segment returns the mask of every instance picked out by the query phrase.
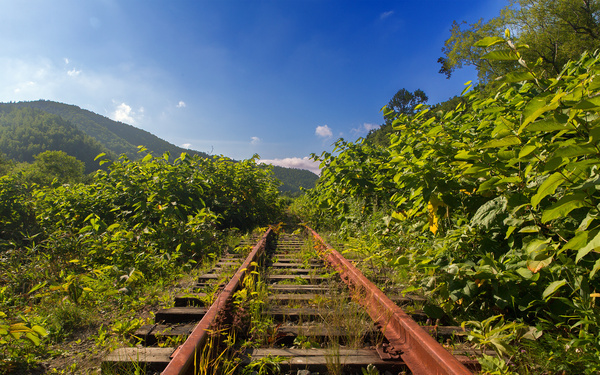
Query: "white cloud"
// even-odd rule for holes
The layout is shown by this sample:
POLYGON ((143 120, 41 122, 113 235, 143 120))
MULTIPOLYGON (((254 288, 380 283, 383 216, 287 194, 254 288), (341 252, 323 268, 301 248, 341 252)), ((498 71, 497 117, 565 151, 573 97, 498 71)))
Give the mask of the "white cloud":
POLYGON ((394 11, 387 11, 380 14, 380 19, 382 20, 387 18, 394 14, 394 11))
POLYGON ((35 82, 31 81, 27 81, 29 82, 25 82, 18 84, 18 86, 14 88, 14 93, 20 93, 20 92, 28 90, 28 89, 33 87, 36 85, 35 82))
MULTIPOLYGON (((155 84, 151 78, 162 75, 162 71, 146 67, 124 74, 118 66, 107 66, 99 70, 83 66, 79 66, 78 62, 62 55, 56 59, 44 57, 32 59, 24 59, 0 56, 0 102, 17 101, 29 101, 43 99, 76 105, 116 120, 123 121, 144 129, 162 138, 168 138, 169 132, 168 127, 162 125, 156 118, 165 104, 170 101, 169 90, 155 84), (115 101, 115 93, 119 93, 118 101, 115 101), (122 106, 122 102, 129 106, 130 110, 122 106), (143 101, 144 111, 139 107, 143 101)), ((172 102, 172 110, 179 101, 172 102)), ((184 139, 181 143, 189 142, 184 139)))
POLYGON ((186 103, 183 101, 179 101, 179 103, 175 106, 178 108, 184 108, 186 107, 186 103))
POLYGON ((125 103, 122 103, 118 105, 116 109, 113 113, 113 118, 115 121, 119 121, 124 123, 133 124, 135 123, 134 117, 132 117, 136 114, 133 112, 131 107, 125 103))
POLYGON ((191 143, 184 143, 183 145, 182 143, 180 147, 187 149, 190 149, 192 145, 191 143))
POLYGON ((291 157, 293 158, 273 159, 264 159, 259 161, 259 163, 269 164, 284 167, 300 169, 308 170, 318 175, 320 174, 319 164, 321 163, 312 160, 308 157, 298 158, 300 157, 291 157))
POLYGON ((254 136, 252 137, 251 138, 251 144, 254 145, 258 144, 261 140, 259 137, 254 136))
POLYGON ((317 126, 315 133, 317 136, 325 138, 329 138, 333 136, 333 134, 330 128, 326 125, 322 126, 317 126))
POLYGON ((365 135, 370 131, 376 129, 380 127, 380 125, 373 124, 369 123, 364 123, 363 125, 357 128, 351 129, 351 132, 355 135, 359 136, 365 135))

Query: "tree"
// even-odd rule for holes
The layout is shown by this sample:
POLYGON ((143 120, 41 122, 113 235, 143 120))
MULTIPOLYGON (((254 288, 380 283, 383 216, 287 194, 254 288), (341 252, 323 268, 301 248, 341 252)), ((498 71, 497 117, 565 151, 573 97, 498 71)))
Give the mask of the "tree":
POLYGON ((466 65, 476 66, 480 82, 485 83, 514 70, 518 61, 494 60, 485 58, 497 51, 498 45, 491 45, 485 48, 474 46, 477 41, 487 37, 501 37, 507 28, 513 36, 515 44, 526 61, 538 62, 533 68, 539 73, 548 76, 559 74, 564 64, 571 59, 577 59, 585 50, 592 51, 600 47, 600 0, 510 0, 509 5, 502 10, 499 16, 485 22, 481 19, 473 24, 454 22, 451 29, 451 36, 446 41, 442 51, 444 55, 437 60, 441 65, 440 72, 449 78, 454 71, 466 65))
POLYGON ((491 77, 498 76, 505 71, 509 71, 512 66, 500 66, 482 58, 486 51, 481 48, 472 46, 478 41, 486 37, 497 36, 506 26, 505 11, 500 16, 490 20, 485 24, 482 19, 475 23, 469 26, 465 20, 460 23, 454 21, 450 30, 451 36, 446 40, 442 51, 445 57, 440 57, 437 62, 441 64, 439 72, 446 75, 449 79, 455 70, 470 65, 475 67, 478 72, 478 77, 481 82, 485 82, 489 81, 491 77))
POLYGON ((543 60, 541 66, 551 75, 559 74, 567 60, 578 58, 586 50, 591 52, 600 47, 600 1, 594 0, 519 0, 520 8, 513 13, 514 28, 519 27, 522 33, 518 41, 530 46, 529 53, 524 55, 532 60, 539 59, 543 60))
POLYGON ((390 143, 389 140, 389 135, 393 130, 391 120, 395 117, 401 114, 405 114, 410 116, 414 115, 416 106, 427 102, 428 98, 424 91, 418 89, 412 92, 402 88, 391 98, 384 113, 385 123, 380 127, 369 132, 365 139, 365 144, 372 146, 388 147, 390 143))
POLYGON ((83 162, 72 156, 67 155, 64 151, 46 151, 35 156, 35 161, 30 165, 24 169, 23 173, 26 180, 43 185, 48 185, 56 178, 61 183, 73 183, 80 182, 83 178, 85 166, 83 162))
POLYGON ((14 166, 14 162, 10 159, 4 154, 0 152, 0 176, 8 174, 10 171, 14 166))
POLYGON ((414 114, 414 110, 417 105, 425 103, 429 100, 427 96, 422 90, 418 89, 413 92, 411 92, 403 88, 402 88, 392 97, 388 104, 388 108, 393 109, 396 113, 401 114, 405 114, 410 115, 414 114))

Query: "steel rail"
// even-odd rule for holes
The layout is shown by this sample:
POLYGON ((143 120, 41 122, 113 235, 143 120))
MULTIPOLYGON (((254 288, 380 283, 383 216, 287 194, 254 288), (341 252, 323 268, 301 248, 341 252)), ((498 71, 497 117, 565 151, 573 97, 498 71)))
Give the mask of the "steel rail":
POLYGON ((340 275, 344 282, 350 287, 356 298, 366 310, 375 323, 379 325, 384 335, 395 350, 399 350, 401 357, 413 374, 441 374, 464 375, 472 373, 450 353, 445 349, 407 314, 384 294, 379 288, 370 281, 351 263, 347 260, 337 251, 325 242, 313 229, 306 227, 311 233, 313 237, 322 244, 321 255, 340 275))
POLYGON ((267 242, 273 232, 270 227, 258 242, 253 248, 251 252, 219 295, 201 320, 196 326, 187 339, 175 352, 174 356, 161 374, 164 375, 181 375, 193 373, 193 364, 197 354, 200 353, 209 336, 209 331, 214 324, 219 314, 224 310, 234 294, 242 284, 244 276, 249 272, 251 263, 257 261, 260 256, 264 253, 267 242))

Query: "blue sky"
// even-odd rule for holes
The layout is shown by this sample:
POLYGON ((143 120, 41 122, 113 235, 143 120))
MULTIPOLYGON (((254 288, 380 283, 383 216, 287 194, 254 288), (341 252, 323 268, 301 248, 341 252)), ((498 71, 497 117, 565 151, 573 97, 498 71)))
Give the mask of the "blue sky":
POLYGON ((465 82, 477 77, 472 69, 462 69, 449 80, 439 73, 438 57, 454 20, 472 22, 497 16, 507 1, 495 0, 332 1, 328 0, 220 1, 96 0, 20 0, 3 2, 0 14, 0 101, 52 100, 75 105, 146 130, 176 145, 237 159, 247 159, 257 152, 263 161, 289 166, 308 167, 307 156, 330 149, 336 139, 355 140, 383 122, 380 110, 400 88, 425 90, 432 105, 460 93, 465 82))

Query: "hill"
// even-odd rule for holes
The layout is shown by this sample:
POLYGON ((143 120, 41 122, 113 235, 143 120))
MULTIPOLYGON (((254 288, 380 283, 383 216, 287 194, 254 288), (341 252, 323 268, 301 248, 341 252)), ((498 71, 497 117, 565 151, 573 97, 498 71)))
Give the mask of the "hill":
POLYGON ((0 153, 4 153, 9 158, 19 162, 26 162, 30 163, 34 161, 34 156, 45 151, 62 151, 84 162, 86 174, 98 169, 98 163, 94 161, 95 156, 103 152, 110 153, 110 151, 100 143, 80 130, 70 122, 59 116, 51 114, 32 108, 17 108, 0 104, 0 153))
POLYGON ((296 194, 300 192, 300 188, 309 189, 314 187, 319 177, 312 172, 305 170, 275 166, 271 166, 275 177, 282 182, 282 186, 278 187, 280 192, 288 194, 296 194))
POLYGON ((116 155, 125 154, 134 159, 137 158, 137 146, 143 145, 150 151, 156 155, 160 155, 167 151, 172 155, 178 155, 184 152, 208 157, 208 154, 193 150, 184 149, 174 145, 146 131, 124 123, 112 120, 106 117, 73 105, 43 100, 36 101, 9 103, 2 106, 17 108, 28 107, 38 109, 44 112, 60 116, 65 120, 69 121, 85 134, 93 138, 116 155))
MULTIPOLYGON (((77 106, 51 101, 39 100, 28 102, 0 103, 0 154, 4 153, 9 158, 19 162, 33 162, 35 155, 45 151, 63 151, 85 163, 86 174, 98 169, 98 163, 94 160, 97 155, 104 152, 114 159, 119 155, 126 154, 131 160, 139 157, 137 146, 142 145, 155 155, 161 155, 167 151, 175 157, 183 152, 208 158, 208 154, 193 150, 184 149, 168 142, 146 131, 124 123, 115 121, 77 106)), ((273 167, 274 175, 283 183, 279 190, 283 193, 299 193, 300 187, 313 188, 318 177, 314 173, 304 170, 280 167, 273 167)))

